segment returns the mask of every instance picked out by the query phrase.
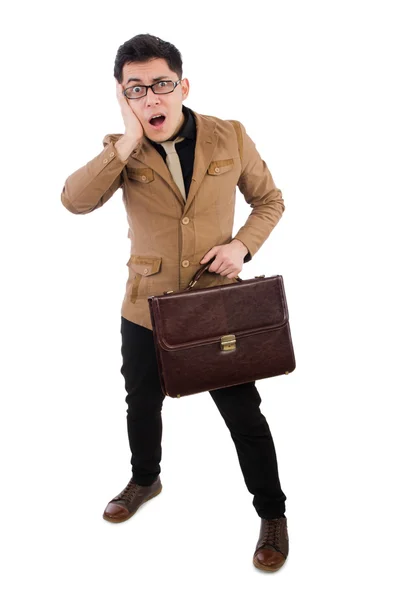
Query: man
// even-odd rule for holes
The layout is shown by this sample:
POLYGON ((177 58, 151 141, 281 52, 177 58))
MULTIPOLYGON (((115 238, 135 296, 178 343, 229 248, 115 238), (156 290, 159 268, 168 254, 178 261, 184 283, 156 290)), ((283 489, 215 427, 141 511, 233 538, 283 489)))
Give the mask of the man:
MULTIPOLYGON (((261 246, 282 216, 284 205, 281 193, 242 124, 200 114, 182 104, 189 94, 189 80, 182 77, 182 60, 179 51, 171 44, 148 34, 141 34, 124 43, 118 50, 114 68, 117 96, 125 126, 125 134, 107 134, 103 140, 104 149, 94 158, 67 178, 61 196, 62 204, 74 214, 86 214, 102 206, 122 187, 132 251, 128 263, 128 279, 121 310, 122 368, 127 394, 127 427, 131 452, 132 477, 125 488, 109 502, 103 514, 106 520, 116 523, 129 519, 142 504, 161 492, 160 472, 162 427, 161 410, 164 397, 159 379, 147 296, 184 289, 201 265, 215 258, 197 282, 196 288, 231 283, 261 246), (236 185, 253 209, 246 222, 232 239, 236 185)), ((261 520, 260 531, 253 558, 255 567, 268 571, 279 570, 288 556, 287 520, 284 513, 286 497, 280 486, 276 454, 270 429, 259 407, 261 400, 254 382, 210 391, 235 444, 241 469, 248 489, 253 496, 253 504, 261 520)))

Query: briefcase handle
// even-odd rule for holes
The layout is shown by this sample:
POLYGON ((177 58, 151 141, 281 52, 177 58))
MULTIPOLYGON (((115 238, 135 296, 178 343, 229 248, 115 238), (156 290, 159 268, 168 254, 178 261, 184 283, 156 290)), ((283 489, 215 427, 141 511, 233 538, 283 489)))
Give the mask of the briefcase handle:
MULTIPOLYGON (((188 291, 193 288, 193 287, 199 279, 204 272, 204 271, 208 269, 209 265, 215 260, 216 256, 214 256, 206 263, 205 263, 198 269, 186 288, 181 291, 188 291)), ((237 276, 235 278, 237 282, 241 282, 244 280, 237 276)))

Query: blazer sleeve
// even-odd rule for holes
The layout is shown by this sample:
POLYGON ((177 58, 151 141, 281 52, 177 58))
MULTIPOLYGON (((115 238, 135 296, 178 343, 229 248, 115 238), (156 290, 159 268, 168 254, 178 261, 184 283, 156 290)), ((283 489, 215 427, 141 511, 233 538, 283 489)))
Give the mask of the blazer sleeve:
POLYGON ((282 195, 281 190, 276 187, 267 165, 262 159, 254 143, 247 133, 244 126, 238 121, 241 128, 243 141, 242 156, 242 171, 237 184, 246 201, 253 208, 245 223, 237 232, 233 239, 238 239, 244 243, 248 249, 248 253, 244 256, 244 263, 250 261, 254 255, 260 248, 280 219, 285 209, 284 201, 282 195))
POLYGON ((75 214, 86 214, 104 205, 122 184, 122 171, 129 158, 122 161, 114 145, 121 134, 106 134, 102 141, 104 148, 98 155, 74 172, 66 179, 61 195, 62 204, 71 212, 75 214))

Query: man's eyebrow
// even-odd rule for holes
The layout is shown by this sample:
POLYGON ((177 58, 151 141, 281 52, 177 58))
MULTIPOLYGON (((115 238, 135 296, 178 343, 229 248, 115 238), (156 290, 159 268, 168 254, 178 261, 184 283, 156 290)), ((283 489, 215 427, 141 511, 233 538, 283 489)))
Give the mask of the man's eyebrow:
MULTIPOLYGON (((156 77, 152 79, 153 82, 166 79, 170 77, 166 75, 165 75, 163 76, 156 77)), ((127 80, 126 84, 127 84, 131 81, 140 82, 142 82, 142 80, 138 78, 131 77, 127 80)))

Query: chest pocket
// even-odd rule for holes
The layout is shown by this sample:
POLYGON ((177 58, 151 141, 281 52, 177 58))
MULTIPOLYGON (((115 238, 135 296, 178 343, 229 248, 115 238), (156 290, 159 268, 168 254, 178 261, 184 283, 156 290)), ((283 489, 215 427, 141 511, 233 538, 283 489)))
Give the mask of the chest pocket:
POLYGON ((234 165, 234 159, 232 158, 227 159, 212 161, 207 169, 207 173, 210 175, 218 176, 224 173, 233 169, 234 165))
POLYGON ((141 168, 127 167, 127 175, 129 179, 137 181, 145 184, 149 183, 154 180, 154 173, 152 168, 146 167, 141 168))

